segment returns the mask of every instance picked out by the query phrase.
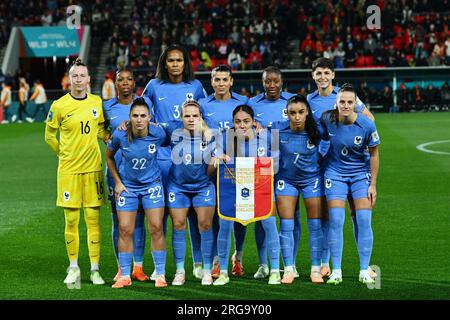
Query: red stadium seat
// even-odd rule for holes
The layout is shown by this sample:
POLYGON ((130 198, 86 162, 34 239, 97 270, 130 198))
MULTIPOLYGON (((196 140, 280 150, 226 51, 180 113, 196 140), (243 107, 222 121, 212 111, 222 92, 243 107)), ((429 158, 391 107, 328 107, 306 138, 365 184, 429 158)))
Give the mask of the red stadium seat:
POLYGON ((355 68, 361 68, 365 67, 365 56, 358 56, 355 60, 355 68))
POLYGON ((368 67, 373 67, 374 65, 373 57, 372 55, 369 55, 365 56, 365 65, 368 67))
POLYGON ((198 67, 201 62, 199 58, 198 60, 198 56, 196 59, 192 59, 192 66, 194 71, 198 71, 198 67))

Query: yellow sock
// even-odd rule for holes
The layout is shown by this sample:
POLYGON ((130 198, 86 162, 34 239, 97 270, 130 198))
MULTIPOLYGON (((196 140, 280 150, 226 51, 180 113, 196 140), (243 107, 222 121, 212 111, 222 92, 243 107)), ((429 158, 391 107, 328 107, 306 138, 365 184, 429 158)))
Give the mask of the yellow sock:
POLYGON ((65 234, 66 248, 69 259, 72 263, 78 260, 79 244, 79 236, 78 227, 80 215, 80 210, 72 208, 64 208, 65 220, 65 234))
POLYGON ((84 215, 87 228, 88 247, 91 266, 93 265, 97 267, 94 269, 98 269, 99 260, 100 260, 100 207, 95 207, 93 208, 84 208, 84 215))

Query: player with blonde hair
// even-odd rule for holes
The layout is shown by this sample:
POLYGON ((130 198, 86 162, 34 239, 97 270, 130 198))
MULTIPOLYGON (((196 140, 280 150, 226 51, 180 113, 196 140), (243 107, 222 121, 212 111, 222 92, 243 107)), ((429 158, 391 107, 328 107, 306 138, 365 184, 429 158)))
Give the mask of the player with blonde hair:
POLYGON ((104 120, 102 108, 102 101, 99 96, 87 93, 87 85, 90 80, 88 68, 78 57, 69 69, 69 74, 71 85, 71 91, 59 99, 53 102, 47 117, 45 132, 45 141, 56 154, 59 160, 57 180, 57 206, 64 208, 65 220, 65 234, 66 248, 70 263, 64 283, 69 284, 74 284, 80 280, 80 269, 78 265, 79 239, 78 227, 80 216, 80 208, 83 208, 87 231, 88 248, 91 265, 91 272, 90 279, 93 284, 100 285, 105 283, 99 272, 100 250, 100 207, 105 204, 104 185, 104 179, 100 148, 97 139, 105 139, 104 120), (56 137, 59 130, 59 141, 56 137))

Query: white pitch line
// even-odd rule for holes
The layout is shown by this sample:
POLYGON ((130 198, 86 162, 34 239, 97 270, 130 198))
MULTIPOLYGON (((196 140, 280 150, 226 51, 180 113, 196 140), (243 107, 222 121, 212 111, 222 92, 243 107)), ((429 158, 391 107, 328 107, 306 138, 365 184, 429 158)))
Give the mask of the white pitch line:
POLYGON ((434 141, 426 143, 416 146, 417 149, 423 152, 429 153, 436 154, 450 155, 450 152, 438 151, 428 150, 426 147, 430 145, 445 143, 446 143, 450 142, 450 140, 444 140, 440 141, 434 141))

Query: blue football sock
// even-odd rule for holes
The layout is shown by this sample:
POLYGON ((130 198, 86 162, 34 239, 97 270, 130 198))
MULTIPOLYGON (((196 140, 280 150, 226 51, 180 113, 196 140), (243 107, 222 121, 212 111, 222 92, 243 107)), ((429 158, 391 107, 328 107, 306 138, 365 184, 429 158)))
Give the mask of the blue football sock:
POLYGON ((257 221, 256 223, 255 221, 255 239, 257 247, 259 259, 259 263, 267 265, 267 244, 265 232, 261 221, 257 221))
POLYGON ((235 248, 236 251, 243 251, 244 244, 245 240, 246 232, 246 226, 242 225, 241 223, 235 222, 234 225, 235 248))
POLYGON ((216 213, 213 217, 212 229, 213 231, 213 239, 212 250, 213 258, 217 256, 218 256, 217 241, 219 229, 220 228, 219 223, 219 217, 216 213))
POLYGON ((133 254, 128 252, 119 252, 118 257, 119 255, 119 263, 121 270, 121 275, 124 276, 130 276, 131 274, 131 267, 133 256, 133 254))
POLYGON ((362 210, 356 210, 356 215, 358 227, 358 235, 359 233, 358 242, 358 250, 360 258, 360 270, 367 270, 370 262, 373 244, 373 233, 371 225, 372 215, 372 210, 368 209, 362 210))
POLYGON ((266 236, 267 247, 269 255, 270 263, 270 269, 279 269, 280 243, 279 236, 277 228, 276 220, 274 216, 273 216, 261 221, 262 226, 264 229, 266 236))
POLYGON ((165 275, 165 269, 166 257, 167 251, 165 250, 152 250, 152 255, 154 262, 156 273, 156 274, 161 275, 165 275))
POLYGON ((201 241, 200 232, 198 226, 198 222, 197 217, 195 213, 189 212, 187 217, 189 229, 189 233, 191 245, 191 251, 194 264, 201 264, 202 262, 201 241))
POLYGON ((210 230, 204 231, 200 231, 201 239, 201 249, 203 257, 203 269, 205 270, 209 270, 211 269, 213 257, 212 252, 214 234, 212 228, 208 229, 210 230))
POLYGON ((112 213, 112 238, 114 253, 117 261, 119 261, 118 243, 119 237, 119 224, 118 217, 117 213, 112 213))
POLYGON ((142 263, 143 261, 144 254, 145 250, 146 234, 145 221, 145 215, 143 212, 136 215, 135 228, 133 236, 134 246, 134 253, 133 257, 135 263, 142 263))
POLYGON ((297 208, 294 214, 294 221, 293 240, 293 265, 295 265, 299 246, 301 237, 301 227, 300 214, 300 210, 301 209, 297 208))
POLYGON ((228 263, 230 251, 231 244, 231 240, 230 238, 234 222, 226 220, 221 219, 219 223, 220 223, 220 227, 217 240, 217 245, 219 257, 221 271, 228 271, 228 263))
POLYGON ((329 221, 324 219, 321 220, 323 239, 322 248, 321 263, 325 264, 329 264, 330 257, 330 253, 328 237, 329 231, 329 221))
POLYGON ((329 246, 331 254, 331 258, 333 266, 333 269, 341 269, 342 256, 343 250, 343 229, 345 218, 345 208, 330 208, 329 211, 330 219, 330 223, 328 237, 329 246))
POLYGON ((174 258, 177 270, 183 270, 184 268, 185 259, 186 247, 186 230, 175 230, 175 228, 172 232, 172 243, 174 258))
POLYGON ((358 246, 358 224, 356 214, 353 216, 352 217, 353 224, 354 238, 356 243, 358 246))
POLYGON ((308 217, 307 221, 309 232, 309 242, 311 253, 311 266, 320 266, 321 261, 323 238, 322 228, 320 219, 309 219, 308 217))
POLYGON ((280 218, 280 242, 281 252, 283 257, 284 265, 285 267, 289 267, 293 266, 293 249, 294 237, 293 233, 294 229, 294 219, 286 219, 280 218))

